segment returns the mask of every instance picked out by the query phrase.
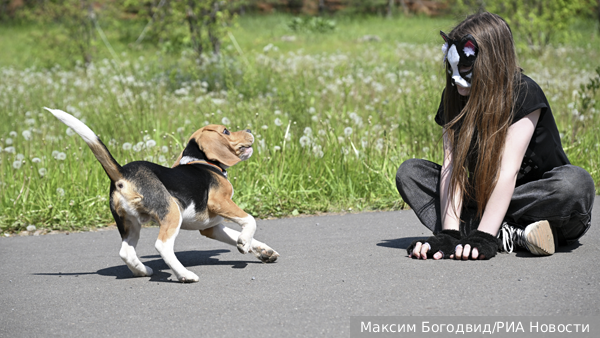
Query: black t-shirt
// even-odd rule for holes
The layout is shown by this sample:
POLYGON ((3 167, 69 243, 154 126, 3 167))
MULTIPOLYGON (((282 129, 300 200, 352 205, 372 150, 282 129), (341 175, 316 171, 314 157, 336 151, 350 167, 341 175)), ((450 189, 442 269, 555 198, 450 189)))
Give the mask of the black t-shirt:
MULTIPOLYGON (((521 85, 516 87, 519 90, 513 117, 512 123, 516 122, 538 109, 541 109, 540 116, 532 137, 525 154, 517 179, 516 185, 518 186, 525 183, 540 179, 544 173, 551 170, 556 167, 568 164, 570 163, 562 147, 559 133, 549 104, 542 90, 537 83, 527 76, 522 75, 521 85)), ((439 125, 444 126, 443 103, 443 92, 442 99, 435 120, 439 125)))

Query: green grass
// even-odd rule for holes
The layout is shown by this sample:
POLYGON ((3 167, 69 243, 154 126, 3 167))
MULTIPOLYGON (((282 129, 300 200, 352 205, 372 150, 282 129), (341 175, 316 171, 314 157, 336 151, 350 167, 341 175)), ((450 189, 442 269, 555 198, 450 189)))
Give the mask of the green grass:
MULTIPOLYGON (((122 63, 112 62, 107 47, 96 41, 97 57, 92 69, 71 66, 68 59, 58 60, 61 66, 43 68, 51 56, 34 39, 41 29, 55 30, 31 25, 0 27, 0 142, 0 232, 11 233, 22 231, 29 225, 51 230, 81 230, 108 225, 112 220, 108 206, 108 178, 83 141, 41 107, 64 109, 82 119, 100 136, 120 164, 142 159, 170 166, 192 132, 207 123, 225 123, 232 129, 251 128, 256 137, 255 156, 228 170, 235 189, 234 201, 256 217, 275 217, 333 211, 394 210, 404 207, 394 184, 395 171, 404 160, 415 157, 441 162, 441 129, 433 121, 442 88, 441 52, 438 31, 451 29, 454 20, 416 17, 389 20, 380 18, 337 19, 337 30, 328 34, 296 33, 287 29, 288 16, 243 16, 233 34, 240 47, 239 51, 226 37, 221 60, 207 60, 199 67, 191 52, 161 53, 157 47, 147 43, 133 49, 122 35, 104 28, 122 63), (364 35, 378 35, 380 42, 359 42, 364 35), (283 41, 282 36, 296 35, 295 41, 283 41)), ((540 83, 550 101, 571 162, 590 171, 595 181, 599 182, 600 135, 599 105, 596 101, 594 110, 582 111, 579 85, 588 83, 600 61, 600 42, 592 24, 579 23, 570 45, 556 46, 539 55, 520 49, 520 60, 528 75, 540 83)), ((130 27, 133 40, 141 27, 130 27)))

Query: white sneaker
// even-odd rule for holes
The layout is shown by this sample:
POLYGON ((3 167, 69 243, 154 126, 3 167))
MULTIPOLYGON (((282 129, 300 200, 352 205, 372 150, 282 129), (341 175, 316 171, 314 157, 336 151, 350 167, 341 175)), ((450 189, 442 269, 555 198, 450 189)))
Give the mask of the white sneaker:
POLYGON ((498 237, 502 240, 502 246, 500 251, 510 253, 513 251, 515 243, 519 247, 524 248, 534 255, 542 256, 545 255, 552 255, 555 251, 554 240, 551 227, 547 221, 543 220, 528 225, 525 229, 521 229, 514 226, 510 225, 505 222, 501 226, 498 237))

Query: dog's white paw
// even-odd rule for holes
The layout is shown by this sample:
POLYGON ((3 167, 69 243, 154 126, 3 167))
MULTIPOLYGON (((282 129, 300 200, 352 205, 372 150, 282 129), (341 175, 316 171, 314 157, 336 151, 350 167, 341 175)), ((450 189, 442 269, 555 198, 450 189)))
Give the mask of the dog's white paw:
POLYGON ((274 250, 268 246, 266 245, 262 245, 252 248, 252 250, 253 254, 260 260, 264 263, 271 263, 276 261, 279 256, 279 254, 274 250))
POLYGON ((197 282, 199 281, 199 277, 195 274, 192 272, 188 270, 186 270, 186 271, 182 273, 177 275, 178 280, 183 283, 192 283, 197 282))
POLYGON ((243 254, 245 254, 251 251, 251 239, 249 240, 244 239, 242 236, 240 236, 237 241, 237 247, 239 252, 243 254))
POLYGON ((130 269, 135 277, 147 277, 153 275, 153 271, 150 267, 143 265, 138 269, 130 269))

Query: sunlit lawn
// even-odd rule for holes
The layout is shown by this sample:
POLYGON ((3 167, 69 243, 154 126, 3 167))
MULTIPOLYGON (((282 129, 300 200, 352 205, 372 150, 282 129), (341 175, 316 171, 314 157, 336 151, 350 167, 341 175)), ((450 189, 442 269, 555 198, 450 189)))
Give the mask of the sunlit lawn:
MULTIPOLYGON (((243 17, 232 35, 240 47, 235 47, 227 36, 222 59, 208 58, 199 66, 190 51, 164 54, 148 43, 132 49, 114 33, 109 35, 122 63, 108 59, 109 53, 99 44, 97 61, 87 70, 65 64, 45 70, 37 60, 40 52, 28 37, 37 27, 0 28, 0 46, 6 50, 0 58, 0 232, 15 233, 34 225, 39 229, 80 230, 105 226, 113 221, 107 203, 109 180, 83 141, 42 108, 47 107, 62 109, 80 118, 98 134, 121 165, 134 160, 148 160, 168 166, 173 162, 191 133, 207 123, 227 124, 231 129, 251 128, 256 137, 254 157, 228 170, 235 189, 234 201, 255 217, 274 217, 331 211, 394 210, 404 207, 394 185, 395 172, 404 159, 418 157, 440 162, 441 128, 433 121, 442 89, 442 75, 439 30, 451 30, 453 20, 421 18, 338 20, 336 31, 323 34, 290 31, 286 26, 289 16, 243 17)), ((594 102, 594 108, 583 111, 580 85, 588 83, 600 63, 600 42, 586 25, 578 28, 582 39, 574 39, 572 45, 551 47, 542 55, 533 54, 521 45, 519 58, 526 73, 542 86, 553 107, 567 153, 573 163, 587 169, 598 183, 600 151, 599 103, 594 102)))

